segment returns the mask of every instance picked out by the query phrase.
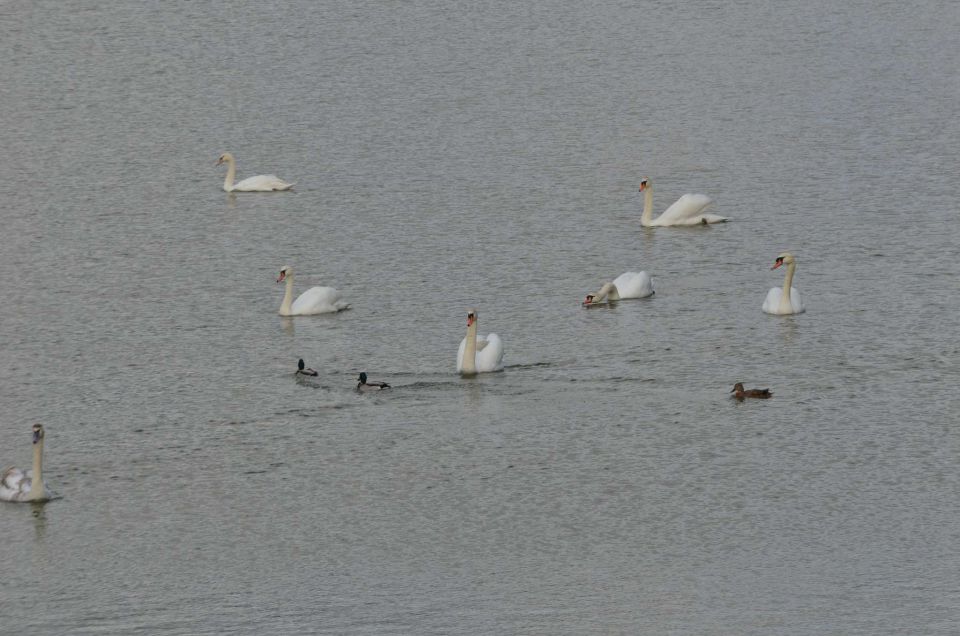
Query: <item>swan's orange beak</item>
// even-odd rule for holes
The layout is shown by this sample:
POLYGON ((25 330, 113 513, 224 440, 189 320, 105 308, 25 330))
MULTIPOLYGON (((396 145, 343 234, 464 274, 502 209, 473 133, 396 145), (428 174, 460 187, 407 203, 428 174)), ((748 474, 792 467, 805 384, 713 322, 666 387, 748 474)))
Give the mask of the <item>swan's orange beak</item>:
POLYGON ((588 305, 588 304, 592 304, 593 300, 593 295, 587 295, 583 304, 588 305))
POLYGON ((475 319, 473 315, 468 315, 467 320, 467 326, 469 327, 473 324, 474 320, 475 319))
POLYGON ((281 271, 278 278, 276 282, 279 283, 284 281, 286 275, 284 271, 281 271))
POLYGON ((777 269, 779 267, 783 265, 783 260, 779 258, 771 268, 771 270, 777 269))
POLYGON ((639 187, 639 192, 643 192, 646 189, 647 185, 645 181, 643 183, 642 181, 639 187))
POLYGON ((219 158, 215 163, 214 165, 217 166, 221 165, 223 163, 223 159, 221 158, 219 158))

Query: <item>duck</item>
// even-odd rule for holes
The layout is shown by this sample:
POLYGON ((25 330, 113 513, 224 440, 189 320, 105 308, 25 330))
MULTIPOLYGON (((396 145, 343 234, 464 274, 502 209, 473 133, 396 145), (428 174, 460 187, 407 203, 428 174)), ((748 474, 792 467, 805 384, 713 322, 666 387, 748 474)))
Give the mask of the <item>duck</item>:
POLYGON ((654 295, 654 291, 651 278, 645 270, 638 272, 625 272, 612 281, 604 284, 597 293, 587 295, 583 305, 587 306, 599 303, 606 299, 612 301, 623 299, 644 298, 654 295))
POLYGON ((366 372, 361 372, 358 379, 357 390, 362 392, 379 391, 385 389, 391 388, 390 384, 383 382, 368 382, 366 372))
POLYGON ((297 375, 310 376, 317 376, 319 373, 311 368, 306 368, 305 364, 303 359, 299 359, 298 364, 298 369, 296 373, 297 375))
POLYGON ((644 206, 641 218, 641 226, 646 227, 683 226, 705 225, 716 223, 726 222, 729 218, 718 215, 703 212, 713 201, 707 196, 702 194, 685 194, 670 206, 657 218, 653 219, 653 192, 652 179, 644 178, 640 183, 639 192, 644 193, 644 206))
POLYGON ((43 426, 39 423, 32 426, 33 445, 33 468, 25 471, 12 467, 5 469, 0 477, 0 500, 11 502, 44 502, 52 498, 52 494, 45 486, 42 473, 43 448, 45 432, 43 426))
POLYGON ((497 371, 501 369, 504 350, 503 342, 497 334, 491 333, 485 336, 477 335, 478 319, 478 309, 469 309, 467 316, 467 322, 466 335, 460 343, 457 356, 457 372, 464 376, 471 376, 480 373, 497 371))
POLYGON ((791 285, 794 277, 796 266, 796 258, 791 252, 783 252, 776 257, 774 265, 770 269, 776 269, 784 265, 787 265, 783 288, 774 287, 769 290, 762 306, 762 312, 774 315, 787 315, 803 313, 805 309, 798 290, 791 285))
POLYGON ((349 303, 342 301, 340 291, 333 287, 317 286, 308 289, 293 300, 293 268, 285 265, 280 271, 277 283, 286 282, 285 293, 278 313, 282 316, 289 316, 312 315, 326 313, 335 313, 349 308, 349 303))
POLYGON ((762 389, 744 389, 743 384, 738 382, 730 392, 735 394, 733 397, 741 401, 746 398, 769 399, 773 394, 768 388, 762 389))
POLYGON ((234 184, 236 168, 235 160, 231 152, 225 152, 216 160, 215 167, 226 163, 228 167, 223 187, 225 192, 266 192, 290 190, 295 184, 286 182, 274 175, 259 175, 248 178, 234 184))

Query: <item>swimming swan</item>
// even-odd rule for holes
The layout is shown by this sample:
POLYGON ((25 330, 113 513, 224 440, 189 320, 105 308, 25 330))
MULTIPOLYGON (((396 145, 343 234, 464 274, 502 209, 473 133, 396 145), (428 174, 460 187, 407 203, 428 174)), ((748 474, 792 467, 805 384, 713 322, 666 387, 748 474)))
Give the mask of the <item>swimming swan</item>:
POLYGON ((493 333, 483 336, 477 336, 477 321, 478 313, 476 309, 468 311, 466 336, 460 344, 457 356, 457 372, 464 376, 473 375, 479 373, 496 371, 502 368, 502 360, 504 352, 502 341, 497 334, 493 333))
POLYGON ((599 303, 606 299, 613 301, 622 299, 641 298, 649 297, 654 294, 651 277, 644 271, 639 272, 625 272, 612 281, 603 285, 597 293, 587 295, 583 305, 589 305, 599 303))
POLYGON ((41 502, 49 500, 52 495, 45 487, 42 474, 42 463, 44 432, 42 425, 36 423, 33 427, 33 468, 26 471, 13 467, 7 468, 0 478, 0 500, 12 502, 41 502))
POLYGON ((247 178, 238 183, 234 183, 236 168, 235 159, 231 153, 225 152, 217 159, 216 166, 227 163, 228 167, 223 188, 225 192, 254 192, 285 191, 291 189, 294 184, 286 182, 274 175, 260 175, 247 178))
POLYGON ((644 206, 640 224, 645 227, 680 226, 688 226, 724 222, 729 219, 718 215, 702 213, 704 209, 711 203, 711 199, 704 194, 685 194, 660 215, 657 219, 653 219, 653 191, 652 182, 648 177, 640 182, 639 192, 645 193, 644 198, 644 206))
POLYGON ((791 286, 796 267, 796 259, 791 253, 785 252, 778 255, 771 269, 775 269, 785 264, 787 268, 783 288, 774 287, 769 290, 762 307, 763 312, 775 315, 785 315, 801 313, 805 311, 799 292, 791 286))
POLYGON ((289 265, 281 268, 277 284, 286 280, 285 294, 278 313, 282 316, 309 315, 337 312, 349 308, 349 304, 341 300, 340 292, 335 288, 318 286, 308 289, 293 302, 293 269, 289 265))

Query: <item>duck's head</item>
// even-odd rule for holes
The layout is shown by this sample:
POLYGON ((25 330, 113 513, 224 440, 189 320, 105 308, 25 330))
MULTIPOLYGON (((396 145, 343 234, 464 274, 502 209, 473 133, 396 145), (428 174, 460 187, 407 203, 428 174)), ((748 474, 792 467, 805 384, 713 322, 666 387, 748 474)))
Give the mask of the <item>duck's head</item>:
POLYGON ((775 263, 770 269, 776 269, 784 264, 789 265, 795 263, 795 257, 791 253, 787 252, 783 252, 776 257, 775 263))
POLYGON ((298 362, 298 369, 301 371, 303 371, 305 367, 305 364, 303 359, 299 359, 298 362))
POLYGON ((33 425, 32 429, 33 435, 33 444, 36 444, 41 441, 44 437, 44 430, 42 425, 38 423, 33 425))
POLYGON ((639 188, 639 192, 643 192, 651 186, 651 182, 649 178, 644 178, 640 183, 639 188))
POLYGON ((219 157, 214 166, 218 166, 226 162, 233 160, 232 153, 226 152, 219 156, 219 157))
POLYGON ((279 283, 284 281, 288 275, 292 275, 293 271, 291 266, 285 266, 279 271, 279 276, 276 282, 279 283))
POLYGON ((365 372, 361 372, 358 379, 361 384, 366 384, 367 380, 367 375, 365 372))
POLYGON ((472 326, 476 322, 478 315, 477 309, 472 309, 468 311, 467 318, 467 327, 472 326))
POLYGON ((733 392, 740 392, 744 391, 744 389, 743 384, 738 382, 734 386, 734 388, 730 391, 733 392))

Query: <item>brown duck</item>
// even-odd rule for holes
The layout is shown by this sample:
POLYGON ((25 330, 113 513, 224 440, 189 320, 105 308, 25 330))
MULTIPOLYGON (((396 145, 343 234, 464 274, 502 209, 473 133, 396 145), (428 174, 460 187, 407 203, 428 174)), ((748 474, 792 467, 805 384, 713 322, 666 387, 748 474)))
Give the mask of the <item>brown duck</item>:
POLYGON ((773 395, 768 388, 762 389, 744 389, 743 384, 737 382, 731 391, 736 399, 741 401, 746 398, 750 398, 767 399, 773 395))

